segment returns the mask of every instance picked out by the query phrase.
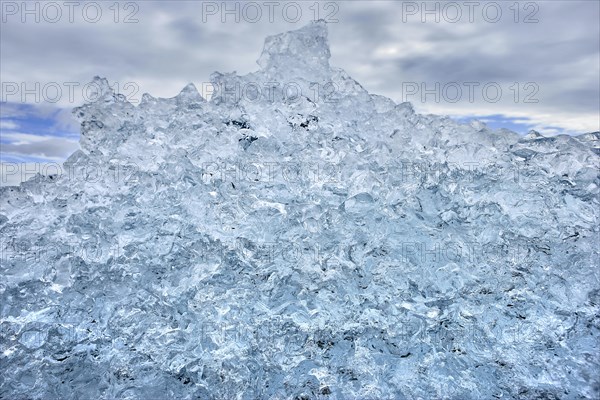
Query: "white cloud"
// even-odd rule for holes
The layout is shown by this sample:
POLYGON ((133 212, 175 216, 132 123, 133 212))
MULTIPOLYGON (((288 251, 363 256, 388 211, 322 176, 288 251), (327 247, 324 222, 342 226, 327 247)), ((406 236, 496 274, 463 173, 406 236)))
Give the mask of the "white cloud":
POLYGON ((19 126, 16 122, 6 119, 0 119, 0 129, 7 129, 11 130, 13 129, 17 129, 19 126))
POLYGON ((13 145, 24 145, 31 144, 37 142, 42 142, 48 140, 47 136, 36 135, 32 134, 16 132, 9 132, 2 135, 5 140, 9 140, 13 145))
POLYGON ((62 161, 79 148, 78 142, 72 139, 56 136, 44 136, 21 133, 7 133, 2 135, 4 140, 9 140, 10 142, 2 144, 2 152, 4 157, 17 157, 22 156, 29 157, 33 157, 50 161, 62 161))

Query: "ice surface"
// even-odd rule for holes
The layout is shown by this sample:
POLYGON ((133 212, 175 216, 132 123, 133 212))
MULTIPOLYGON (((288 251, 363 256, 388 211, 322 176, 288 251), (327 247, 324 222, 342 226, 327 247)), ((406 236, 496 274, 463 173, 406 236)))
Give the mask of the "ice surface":
POLYGON ((60 175, 34 178, 17 188, 1 188, 2 278, 0 286, 0 399, 387 399, 596 398, 600 395, 599 352, 598 174, 600 134, 547 137, 533 132, 523 137, 507 130, 493 131, 481 123, 461 124, 447 118, 415 114, 411 105, 370 94, 341 69, 330 68, 326 25, 318 21, 299 30, 267 38, 258 71, 247 76, 214 73, 215 94, 206 102, 191 84, 173 99, 158 99, 146 94, 137 108, 110 90, 106 80, 97 78, 98 100, 74 110, 81 121, 81 150, 69 157, 60 175))

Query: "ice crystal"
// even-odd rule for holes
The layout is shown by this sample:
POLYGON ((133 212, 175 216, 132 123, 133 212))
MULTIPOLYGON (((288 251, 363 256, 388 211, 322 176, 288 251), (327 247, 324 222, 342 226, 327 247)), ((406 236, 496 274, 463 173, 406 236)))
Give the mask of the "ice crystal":
POLYGON ((491 130, 481 123, 463 124, 444 117, 416 114, 411 105, 370 94, 343 70, 330 67, 326 24, 317 21, 301 29, 267 38, 257 72, 243 76, 216 73, 211 77, 216 91, 208 102, 190 84, 175 98, 161 99, 146 95, 137 107, 111 90, 105 79, 96 78, 97 100, 73 111, 81 121, 81 148, 67 160, 60 174, 39 177, 1 190, 2 280, 0 288, 0 399, 96 399, 389 399, 590 398, 599 396, 598 166, 600 134, 546 137, 534 132, 524 137, 507 130, 491 130))

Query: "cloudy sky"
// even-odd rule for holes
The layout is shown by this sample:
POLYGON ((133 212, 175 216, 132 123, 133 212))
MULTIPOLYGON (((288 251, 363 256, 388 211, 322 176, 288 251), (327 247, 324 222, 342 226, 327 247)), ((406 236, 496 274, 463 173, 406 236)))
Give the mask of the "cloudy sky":
POLYGON ((187 83, 192 82, 207 95, 210 91, 209 76, 213 71, 246 73, 254 71, 266 36, 301 27, 316 18, 328 21, 332 65, 344 69, 370 92, 388 96, 397 102, 411 101, 419 112, 449 115, 460 120, 476 118, 495 128, 504 127, 523 133, 535 129, 547 135, 580 133, 599 130, 600 86, 600 1, 531 1, 420 2, 403 1, 277 2, 192 1, 70 2, 1 1, 0 37, 1 119, 0 157, 3 164, 61 162, 78 147, 78 127, 71 115, 71 109, 90 97, 90 82, 96 74, 104 77, 134 103, 146 92, 156 97, 174 97, 187 83))

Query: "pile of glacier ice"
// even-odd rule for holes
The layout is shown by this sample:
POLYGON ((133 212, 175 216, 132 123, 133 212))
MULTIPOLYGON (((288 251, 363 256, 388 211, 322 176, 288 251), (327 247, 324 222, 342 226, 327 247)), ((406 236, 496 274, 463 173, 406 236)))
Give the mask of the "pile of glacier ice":
POLYGON ((507 130, 490 130, 482 123, 462 124, 443 117, 416 114, 410 105, 370 94, 342 70, 330 67, 326 25, 320 21, 298 30, 267 38, 258 71, 249 75, 213 74, 214 94, 207 102, 191 84, 173 99, 159 99, 146 95, 137 107, 111 91, 106 80, 98 79, 99 99, 74 110, 81 121, 81 148, 67 160, 60 175, 39 176, 16 187, 1 188, 0 389, 1 399, 196 399, 385 399, 592 398, 600 394, 598 227, 600 134, 546 137, 533 132, 524 137, 507 130))

